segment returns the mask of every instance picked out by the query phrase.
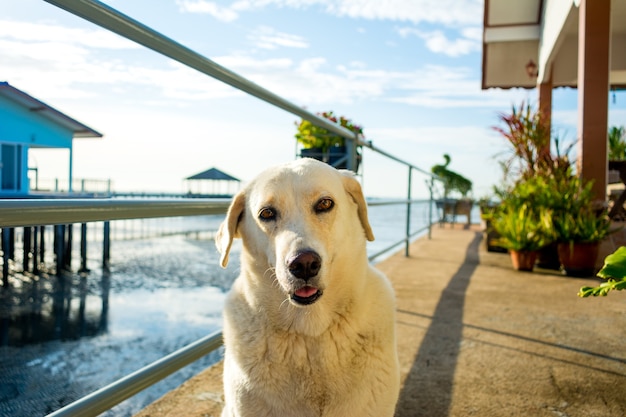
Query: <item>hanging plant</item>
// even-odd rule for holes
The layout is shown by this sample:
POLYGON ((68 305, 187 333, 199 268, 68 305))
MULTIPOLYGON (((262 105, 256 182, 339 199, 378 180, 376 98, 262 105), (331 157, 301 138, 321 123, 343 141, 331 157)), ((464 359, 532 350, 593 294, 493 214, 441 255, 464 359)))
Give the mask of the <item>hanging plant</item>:
MULTIPOLYGON (((345 138, 322 127, 317 126, 302 118, 300 122, 296 122, 297 130, 295 137, 304 149, 319 148, 326 153, 332 146, 345 146, 345 138)), ((317 115, 325 118, 334 123, 362 136, 363 134, 363 128, 341 115, 338 119, 331 110, 326 112, 317 113, 317 115)))

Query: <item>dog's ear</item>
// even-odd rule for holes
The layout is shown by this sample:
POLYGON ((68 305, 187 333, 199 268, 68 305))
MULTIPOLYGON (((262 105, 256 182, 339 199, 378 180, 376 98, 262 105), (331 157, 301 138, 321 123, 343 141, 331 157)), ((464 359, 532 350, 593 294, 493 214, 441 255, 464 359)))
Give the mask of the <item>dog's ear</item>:
POLYGON ((375 239, 368 219, 367 206, 360 184, 354 177, 354 172, 347 170, 339 170, 343 177, 342 178, 343 184, 346 191, 352 198, 358 206, 358 215, 366 236, 369 241, 373 241, 375 239))
POLYGON ((239 237, 238 226, 244 212, 246 201, 245 193, 242 191, 233 198, 225 219, 221 224, 215 238, 217 248, 221 255, 220 260, 220 264, 224 269, 228 263, 229 254, 232 244, 234 238, 239 237))

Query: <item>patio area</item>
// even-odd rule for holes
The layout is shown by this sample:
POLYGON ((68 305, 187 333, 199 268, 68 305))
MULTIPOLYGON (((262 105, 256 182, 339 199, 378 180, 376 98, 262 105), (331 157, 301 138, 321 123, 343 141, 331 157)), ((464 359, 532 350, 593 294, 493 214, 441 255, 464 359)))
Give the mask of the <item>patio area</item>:
MULTIPOLYGON (((432 239, 422 238, 412 244, 409 259, 399 253, 376 265, 392 280, 397 296, 397 337, 403 385, 396 413, 397 417, 490 416, 538 416, 601 417, 626 415, 626 399, 623 388, 626 384, 626 294, 617 292, 603 298, 580 299, 576 294, 581 286, 596 283, 595 279, 568 278, 555 271, 537 269, 532 273, 513 271, 508 254, 486 252, 478 226, 433 227, 432 239)), ((221 411, 221 363, 202 372, 139 413, 137 417, 194 416, 219 416, 221 411)), ((624 233, 615 235, 602 246, 602 258, 624 242, 624 233)))

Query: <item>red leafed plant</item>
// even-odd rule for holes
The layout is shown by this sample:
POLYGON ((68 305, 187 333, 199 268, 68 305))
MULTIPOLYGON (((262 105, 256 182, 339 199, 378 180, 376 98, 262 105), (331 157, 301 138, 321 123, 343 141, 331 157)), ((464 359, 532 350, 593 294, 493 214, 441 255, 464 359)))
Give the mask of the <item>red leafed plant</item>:
POLYGON ((502 126, 496 126, 492 128, 508 140, 512 147, 512 155, 504 162, 505 168, 508 172, 516 177, 528 178, 538 175, 553 175, 566 172, 572 165, 567 155, 573 144, 562 155, 559 149, 559 140, 555 137, 556 154, 552 154, 550 144, 551 139, 550 124, 541 112, 535 109, 531 104, 522 102, 519 107, 513 106, 511 113, 499 113, 498 117, 502 126))

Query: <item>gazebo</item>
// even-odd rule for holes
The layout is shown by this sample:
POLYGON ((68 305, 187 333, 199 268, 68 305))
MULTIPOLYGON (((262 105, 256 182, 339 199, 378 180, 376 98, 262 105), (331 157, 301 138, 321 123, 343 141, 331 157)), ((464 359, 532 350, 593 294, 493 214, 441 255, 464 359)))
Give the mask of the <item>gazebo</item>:
POLYGON ((188 194, 197 195, 208 195, 218 197, 229 197, 235 194, 240 189, 240 180, 214 167, 207 170, 188 177, 185 179, 188 185, 187 190, 188 194))
POLYGON ((626 0, 484 0, 482 88, 538 88, 539 110, 550 120, 552 105, 552 89, 558 87, 572 87, 578 89, 578 172, 585 179, 594 180, 593 191, 598 200, 606 199, 607 175, 607 152, 608 106, 610 89, 626 89, 626 0))

